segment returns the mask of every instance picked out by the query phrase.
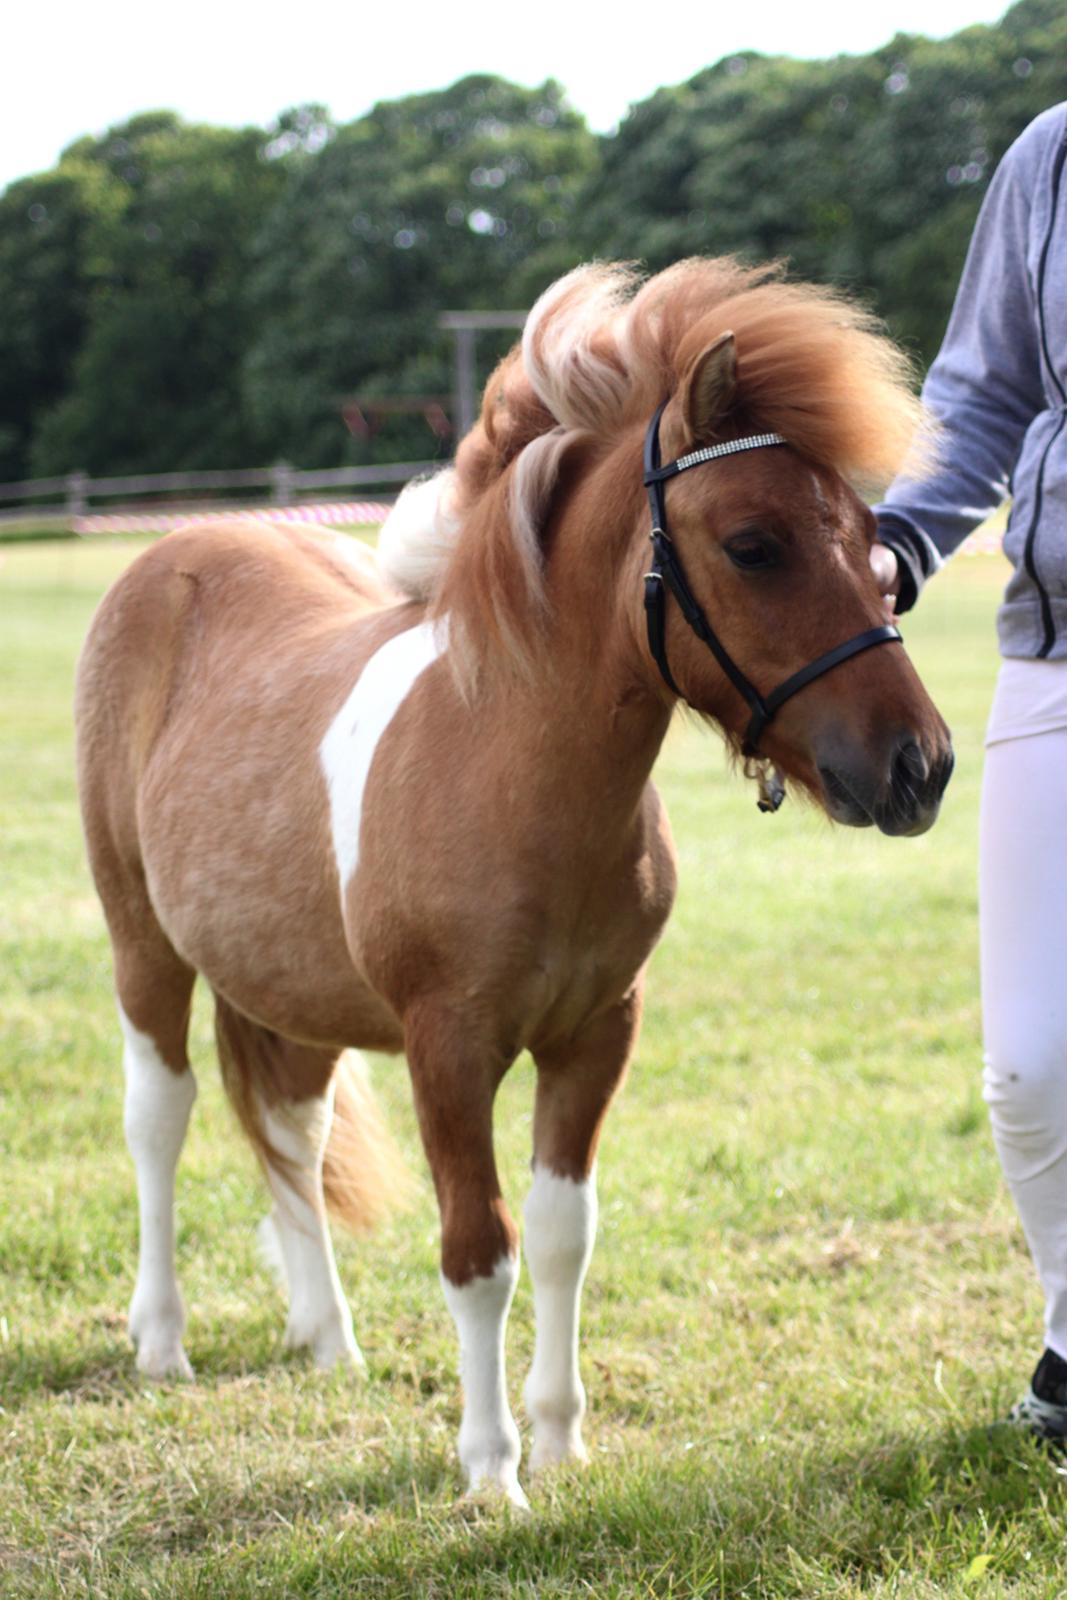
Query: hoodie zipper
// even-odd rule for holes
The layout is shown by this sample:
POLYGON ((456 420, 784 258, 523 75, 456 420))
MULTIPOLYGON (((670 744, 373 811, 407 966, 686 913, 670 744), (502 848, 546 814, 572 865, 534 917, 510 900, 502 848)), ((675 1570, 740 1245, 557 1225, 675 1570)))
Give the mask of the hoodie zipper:
MULTIPOLYGON (((1053 445, 1060 436, 1067 421, 1067 412, 1061 411, 1059 421, 1042 454, 1035 483, 1033 510, 1024 546, 1024 566, 1038 593, 1043 627, 1043 641, 1037 657, 1047 659, 1056 640, 1056 631, 1049 594, 1038 574, 1035 555, 1036 538, 1043 501, 1044 475, 1048 458, 1053 445)), ((1062 173, 1067 152, 1067 138, 1061 138, 1051 174, 1052 203, 1049 221, 1039 261, 1036 290, 1038 324, 1041 348, 1049 375, 1062 403, 1067 404, 1067 392, 1053 364, 1048 343, 1044 299, 1047 265, 1055 226, 1062 173)))

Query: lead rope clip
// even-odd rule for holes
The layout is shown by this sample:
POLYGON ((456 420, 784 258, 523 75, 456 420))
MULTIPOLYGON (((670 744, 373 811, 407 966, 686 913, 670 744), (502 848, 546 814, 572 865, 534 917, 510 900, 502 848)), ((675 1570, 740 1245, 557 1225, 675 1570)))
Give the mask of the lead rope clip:
POLYGON ((758 770, 750 774, 758 783, 758 795, 757 804, 760 812, 773 814, 779 809, 786 797, 785 781, 781 772, 772 762, 765 761, 758 764, 758 770))

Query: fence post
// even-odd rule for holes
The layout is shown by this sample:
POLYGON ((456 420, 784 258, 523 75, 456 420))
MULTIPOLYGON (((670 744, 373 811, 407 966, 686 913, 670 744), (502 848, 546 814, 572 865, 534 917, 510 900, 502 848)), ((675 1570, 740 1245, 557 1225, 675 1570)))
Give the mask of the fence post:
POLYGON ((292 504, 294 487, 294 472, 292 467, 287 461, 278 461, 271 469, 272 493, 272 503, 279 506, 288 506, 292 504))
POLYGON ((83 471, 75 471, 66 476, 66 511, 71 520, 84 516, 87 509, 87 492, 89 481, 88 475, 83 471))

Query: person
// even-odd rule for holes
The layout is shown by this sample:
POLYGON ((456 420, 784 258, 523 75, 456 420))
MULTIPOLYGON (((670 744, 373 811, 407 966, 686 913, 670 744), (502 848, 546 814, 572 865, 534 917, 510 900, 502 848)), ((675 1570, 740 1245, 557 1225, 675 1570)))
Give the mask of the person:
POLYGON ((1067 853, 1063 838, 1067 811, 1067 178, 1067 101, 1039 115, 1006 152, 989 186, 973 234, 945 338, 924 385, 924 399, 945 430, 940 463, 925 481, 897 478, 876 511, 879 538, 871 557, 884 592, 896 592, 899 613, 913 606, 925 582, 967 535, 1011 493, 1012 508, 1003 546, 1013 568, 997 618, 1001 664, 987 731, 980 820, 979 920, 985 1065, 984 1088, 996 1147, 1046 1298, 1044 1348, 1027 1391, 1009 1417, 1045 1439, 1067 1444, 1067 853))

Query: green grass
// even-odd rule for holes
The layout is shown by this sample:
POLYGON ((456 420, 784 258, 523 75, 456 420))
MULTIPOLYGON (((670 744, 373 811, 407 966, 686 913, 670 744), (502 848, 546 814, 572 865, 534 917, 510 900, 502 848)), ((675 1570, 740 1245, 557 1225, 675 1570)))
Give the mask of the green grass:
MULTIPOLYGON (((586 1295, 583 1349, 592 1467, 534 1485, 532 1518, 462 1504, 453 1447, 459 1414, 455 1348, 436 1280, 436 1216, 425 1179, 418 1204, 368 1244, 340 1243, 341 1268, 371 1372, 367 1384, 314 1373, 279 1351, 284 1308, 252 1245, 265 1193, 218 1088, 206 1010, 197 1008, 193 1047, 202 1089, 180 1175, 179 1271, 189 1306, 193 1388, 138 1380, 123 1326, 135 1256, 134 1185, 121 1134, 121 1079, 106 937, 82 856, 71 776, 70 684, 74 657, 97 597, 135 548, 128 542, 7 547, 0 554, 0 1376, 0 1595, 285 1596, 1048 1596, 1062 1594, 1062 1476, 1027 1441, 986 1428, 1006 1408, 1040 1348, 1040 1297, 991 1150, 980 1098, 974 854, 982 724, 995 670, 992 621, 1003 564, 984 557, 960 562, 935 585, 906 629, 913 654, 954 730, 959 763, 938 828, 915 842, 837 830, 791 801, 774 820, 757 815, 753 790, 727 773, 715 738, 679 723, 659 765, 682 860, 679 906, 654 962, 640 1058, 606 1133, 600 1164, 602 1227, 586 1295)), ((528 1154, 531 1071, 520 1062, 500 1095, 499 1139, 506 1189, 518 1210, 528 1154)), ((375 1081, 413 1166, 422 1174, 402 1062, 379 1063, 375 1081)), ((529 1287, 521 1285, 508 1342, 514 1405, 532 1348, 529 1287)))

